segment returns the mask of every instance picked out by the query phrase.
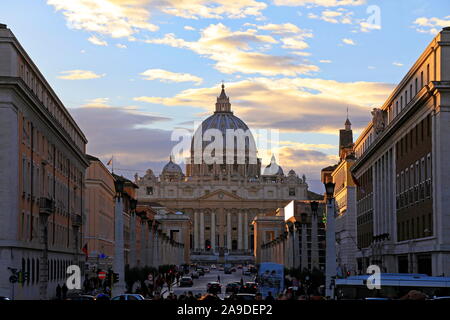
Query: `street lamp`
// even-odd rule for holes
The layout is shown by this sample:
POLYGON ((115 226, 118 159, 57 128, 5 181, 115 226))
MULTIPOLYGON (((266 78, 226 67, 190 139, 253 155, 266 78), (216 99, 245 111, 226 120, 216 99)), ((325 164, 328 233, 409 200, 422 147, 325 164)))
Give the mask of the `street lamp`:
POLYGON ((138 200, 136 199, 130 199, 130 209, 131 211, 135 211, 136 209, 138 200))
POLYGON ((326 236, 326 278, 325 289, 326 295, 332 299, 334 298, 334 289, 332 284, 336 276, 336 252, 335 219, 335 212, 334 193, 335 183, 331 182, 326 182, 328 183, 324 183, 326 194, 327 199, 326 212, 327 219, 326 236))
POLYGON ((114 182, 116 193, 117 196, 120 197, 121 197, 124 191, 124 181, 118 177, 117 177, 114 182))
POLYGON ((333 198, 334 195, 335 183, 331 182, 328 182, 324 184, 325 186, 325 188, 327 199, 329 199, 333 198))

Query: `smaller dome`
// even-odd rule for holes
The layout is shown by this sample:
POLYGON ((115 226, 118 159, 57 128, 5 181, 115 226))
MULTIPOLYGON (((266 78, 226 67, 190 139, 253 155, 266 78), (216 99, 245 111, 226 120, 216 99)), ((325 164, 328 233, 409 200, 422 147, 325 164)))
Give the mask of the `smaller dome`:
POLYGON ((182 174, 182 170, 180 166, 172 161, 172 157, 170 157, 170 159, 168 163, 164 166, 162 173, 165 174, 182 174))
POLYGON ((264 170, 263 176, 264 175, 284 175, 283 169, 276 163, 276 160, 274 155, 272 155, 271 162, 269 165, 268 164, 264 170))
POLYGON ((295 171, 291 169, 288 174, 290 176, 295 176, 296 175, 295 171))

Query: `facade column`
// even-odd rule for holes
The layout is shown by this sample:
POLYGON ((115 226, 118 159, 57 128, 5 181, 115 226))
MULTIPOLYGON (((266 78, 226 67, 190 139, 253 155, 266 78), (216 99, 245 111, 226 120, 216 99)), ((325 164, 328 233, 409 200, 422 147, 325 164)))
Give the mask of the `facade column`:
POLYGON ((242 250, 243 248, 243 229, 242 231, 243 223, 243 217, 242 210, 239 210, 238 213, 238 250, 242 250))
POLYGON ((301 258, 301 266, 302 270, 306 268, 308 269, 308 258, 307 239, 307 225, 306 223, 302 223, 301 226, 301 253, 302 251, 301 258))
POLYGON ((211 236, 211 244, 212 252, 215 253, 216 249, 216 221, 215 217, 216 215, 215 211, 211 211, 211 224, 210 228, 211 236))
POLYGON ((194 210, 194 219, 193 223, 194 229, 194 251, 198 251, 199 247, 199 232, 198 228, 199 218, 198 211, 196 210, 194 210))
POLYGON ((319 260, 318 239, 318 219, 317 212, 313 212, 312 216, 311 243, 311 269, 315 268, 319 269, 319 260))
POLYGON ((232 245, 231 228, 231 213, 229 210, 227 213, 227 249, 230 250, 232 249, 232 245))
POLYGON ((149 222, 148 224, 147 222, 146 227, 148 233, 147 244, 147 257, 146 264, 149 266, 153 266, 153 261, 154 253, 153 255, 154 245, 154 234, 152 225, 149 222))
POLYGON ((248 216, 248 212, 249 211, 245 210, 244 215, 244 226, 243 224, 244 230, 244 250, 247 251, 249 250, 249 232, 248 234, 249 229, 248 216))
POLYGON ((148 265, 147 262, 147 247, 146 234, 148 230, 146 220, 141 218, 141 237, 140 241, 141 245, 140 252, 140 262, 141 266, 144 266, 148 265))
POLYGON ((130 258, 129 263, 130 267, 135 267, 137 262, 136 245, 136 215, 133 211, 130 214, 130 228, 129 232, 130 240, 130 258))
POLYGON ((153 240, 153 251, 152 249, 153 257, 153 264, 152 264, 156 269, 159 265, 159 238, 157 230, 154 229, 153 233, 154 235, 153 240))
POLYGON ((124 229, 123 206, 123 199, 120 195, 120 197, 116 197, 115 206, 115 232, 114 253, 113 268, 114 272, 119 274, 119 282, 115 284, 112 289, 112 292, 114 296, 120 295, 125 293, 126 289, 125 283, 124 278, 125 280, 124 245, 124 229))
POLYGON ((204 215, 204 211, 202 209, 200 212, 200 245, 201 251, 204 251, 205 247, 205 237, 204 239, 205 233, 204 215))

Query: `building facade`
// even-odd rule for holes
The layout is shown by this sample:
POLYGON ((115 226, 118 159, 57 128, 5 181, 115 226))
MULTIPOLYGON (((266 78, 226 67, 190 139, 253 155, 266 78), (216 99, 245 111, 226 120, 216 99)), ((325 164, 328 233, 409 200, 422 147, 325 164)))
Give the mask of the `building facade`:
POLYGON ((200 125, 193 137, 191 147, 191 155, 186 164, 186 176, 180 166, 170 159, 158 178, 150 168, 143 177, 136 177, 136 183, 139 187, 138 194, 139 203, 143 204, 156 201, 175 212, 181 212, 188 216, 192 224, 189 240, 186 244, 191 249, 191 259, 201 261, 218 261, 220 257, 224 259, 240 261, 253 261, 254 233, 252 222, 254 218, 285 206, 290 200, 307 199, 308 188, 305 178, 300 178, 292 169, 286 176, 274 157, 271 162, 261 173, 261 159, 257 158, 254 139, 245 123, 233 114, 229 100, 222 85, 222 91, 216 102, 216 111, 200 125), (246 139, 241 149, 235 147, 232 156, 232 163, 226 161, 226 151, 212 163, 206 161, 205 156, 208 145, 200 139, 196 141, 196 137, 203 137, 210 132, 218 132, 225 148, 228 137, 227 130, 240 131, 246 133, 246 139), (236 160, 242 156, 242 161, 236 160))
POLYGON ((350 121, 347 117, 345 124, 345 128, 340 130, 339 135, 339 164, 326 168, 322 171, 322 175, 327 175, 335 185, 334 195, 336 207, 335 229, 336 237, 336 247, 338 275, 343 276, 349 274, 356 274, 358 271, 356 259, 355 255, 358 250, 356 227, 356 194, 357 188, 351 173, 351 167, 356 160, 354 152, 353 134, 350 121))
POLYGON ((379 264, 383 271, 392 272, 415 272, 436 275, 450 275, 450 218, 448 210, 450 203, 450 171, 448 167, 450 154, 450 28, 444 28, 432 41, 383 105, 372 112, 373 119, 359 137, 355 144, 355 152, 358 159, 351 169, 359 184, 357 190, 357 244, 362 250, 357 253, 359 269, 364 271, 368 264, 379 264))
POLYGON ((288 269, 292 268, 311 271, 316 270, 325 271, 325 260, 326 242, 325 236, 326 228, 324 216, 325 216, 325 204, 323 200, 318 201, 291 201, 285 208, 280 208, 275 216, 258 217, 255 221, 255 228, 261 231, 257 233, 261 238, 255 240, 260 248, 255 258, 259 262, 272 262, 282 264, 288 269))
POLYGON ((88 163, 85 157, 86 138, 48 83, 10 30, 4 25, 0 26, 0 171, 3 181, 0 187, 0 199, 2 206, 0 213, 0 295, 18 299, 45 299, 52 296, 58 283, 62 284, 65 280, 67 266, 75 264, 84 267, 83 256, 81 252, 83 210, 85 203, 84 192, 84 176, 88 163), (10 277, 20 272, 28 273, 27 280, 20 283, 10 283, 10 277))

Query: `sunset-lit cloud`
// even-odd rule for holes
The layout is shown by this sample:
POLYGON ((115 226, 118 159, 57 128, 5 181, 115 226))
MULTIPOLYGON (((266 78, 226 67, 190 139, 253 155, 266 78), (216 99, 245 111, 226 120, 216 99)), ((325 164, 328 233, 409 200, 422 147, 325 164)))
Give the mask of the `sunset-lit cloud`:
POLYGON ((287 6, 303 6, 310 5, 327 7, 348 6, 357 6, 361 5, 366 4, 366 0, 273 0, 274 4, 277 5, 282 6, 280 5, 287 6))
POLYGON ((436 35, 442 28, 450 26, 450 16, 447 16, 443 18, 431 17, 432 18, 423 17, 417 18, 414 22, 417 31, 423 33, 429 33, 433 35, 436 35))
POLYGON ((149 69, 139 74, 145 79, 143 80, 159 80, 163 82, 194 82, 198 85, 202 83, 203 79, 199 77, 192 75, 188 73, 177 73, 161 69, 149 69))
POLYGON ((48 4, 53 6, 56 11, 61 11, 65 17, 69 28, 88 31, 110 36, 114 38, 129 37, 137 33, 142 30, 151 31, 159 30, 157 26, 148 22, 150 15, 150 11, 145 7, 152 1, 148 0, 89 0, 47 0, 48 4))
MULTIPOLYGON (((285 132, 312 132, 335 133, 342 125, 347 106, 356 126, 360 128, 366 125, 370 117, 370 108, 382 104, 394 87, 388 84, 371 82, 340 82, 331 80, 304 78, 284 78, 280 79, 258 78, 253 78, 227 84, 226 92, 231 96, 232 108, 237 114, 254 127, 278 129, 285 132)), ((172 106, 186 106, 202 108, 208 112, 212 112, 219 87, 210 88, 187 89, 171 97, 142 96, 134 98, 135 101, 172 106)))
POLYGON ((88 38, 88 41, 95 45, 102 46, 106 46, 108 45, 107 41, 101 39, 96 36, 92 36, 88 38))
MULTIPOLYGON (((287 55, 271 55, 264 53, 252 51, 251 44, 275 44, 280 42, 271 36, 258 34, 256 30, 252 29, 248 29, 244 31, 232 31, 222 23, 210 25, 201 31, 200 38, 196 41, 187 41, 177 37, 173 34, 166 34, 163 38, 151 39, 145 42, 155 44, 163 44, 173 47, 189 49, 201 55, 216 61, 215 68, 223 73, 230 74, 238 72, 250 74, 257 73, 268 76, 277 75, 294 76, 298 74, 308 74, 319 70, 319 67, 309 64, 299 63, 296 59, 287 55)), ((283 39, 284 46, 288 48, 297 49, 307 47, 307 45, 296 39, 283 39)))
POLYGON ((342 41, 344 44, 351 45, 356 45, 356 42, 355 44, 354 40, 347 38, 343 38, 342 41))
POLYGON ((105 74, 96 74, 95 72, 87 70, 82 70, 76 69, 78 70, 72 70, 62 71, 60 72, 61 76, 58 76, 58 78, 66 80, 82 80, 95 79, 100 78, 105 76, 105 74))

